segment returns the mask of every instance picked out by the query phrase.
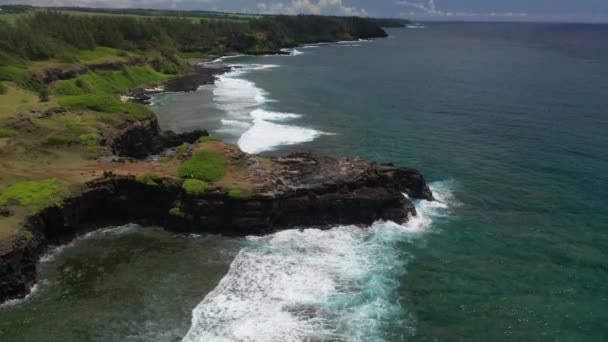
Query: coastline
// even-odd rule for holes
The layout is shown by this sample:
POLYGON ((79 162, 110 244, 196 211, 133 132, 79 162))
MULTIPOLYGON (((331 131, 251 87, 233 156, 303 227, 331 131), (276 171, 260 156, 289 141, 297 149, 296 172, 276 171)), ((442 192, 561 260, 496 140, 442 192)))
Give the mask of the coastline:
MULTIPOLYGON (((411 202, 394 189, 405 189, 403 184, 414 182, 416 190, 406 190, 414 198, 424 198, 432 201, 432 196, 422 176, 415 170, 405 172, 414 180, 394 182, 393 177, 396 170, 389 164, 387 174, 368 184, 342 180, 325 184, 293 189, 289 188, 277 192, 276 187, 284 183, 284 179, 277 181, 270 197, 254 197, 244 200, 230 198, 222 188, 211 193, 206 201, 219 201, 220 205, 217 209, 228 208, 228 212, 241 210, 251 213, 251 208, 247 209, 247 204, 241 209, 234 207, 235 203, 279 199, 281 204, 268 204, 275 211, 277 206, 289 212, 289 207, 302 208, 316 202, 321 214, 315 218, 307 218, 304 213, 291 220, 270 222, 266 219, 284 215, 263 211, 254 229, 242 230, 252 222, 250 217, 229 229, 228 233, 222 228, 231 225, 221 220, 213 222, 213 228, 203 231, 231 235, 263 234, 273 231, 276 227, 289 228, 308 225, 327 226, 334 224, 369 224, 381 218, 405 223, 410 215, 415 215, 415 210, 411 202), (353 208, 359 208, 366 198, 373 198, 379 195, 382 199, 368 211, 364 211, 352 216, 333 216, 330 210, 353 212, 353 208), (330 204, 335 200, 321 199, 326 195, 338 197, 344 207, 340 210, 330 204), (356 188, 371 189, 372 193, 357 193, 356 188), (377 188, 387 191, 386 195, 376 193, 377 188), (352 191, 356 192, 353 197, 345 201, 352 191), (289 204, 284 203, 288 198, 293 198, 289 204)), ((13 242, 13 248, 7 253, 2 255, 0 265, 12 265, 0 269, 0 281, 4 284, 0 302, 24 296, 35 283, 36 264, 49 242, 68 241, 82 231, 87 231, 101 223, 114 222, 126 223, 136 221, 144 223, 160 224, 173 231, 194 229, 194 225, 188 225, 184 217, 166 216, 171 206, 156 220, 139 219, 127 213, 117 214, 113 217, 114 212, 90 214, 91 207, 84 202, 83 207, 86 213, 73 208, 81 207, 82 196, 92 196, 99 201, 95 194, 101 191, 106 197, 119 192, 123 198, 127 195, 118 184, 123 184, 126 188, 142 186, 133 176, 117 176, 110 171, 104 173, 103 177, 90 182, 75 195, 65 200, 62 206, 48 208, 26 219, 25 227, 35 235, 29 239, 21 238, 13 242)), ((115 136, 110 144, 115 155, 136 158, 141 158, 184 143, 193 143, 201 136, 209 136, 205 130, 181 134, 160 130, 156 116, 152 115, 149 119, 129 124, 115 136)), ((134 88, 122 94, 122 101, 146 103, 152 96, 167 92, 196 91, 201 85, 213 83, 217 75, 233 70, 226 65, 214 63, 231 55, 221 57, 195 61, 194 70, 144 88, 134 88)), ((139 206, 154 196, 172 194, 173 198, 168 203, 182 202, 184 196, 178 182, 170 178, 162 180, 161 193, 148 193, 137 201, 139 206)), ((323 157, 295 154, 296 159, 301 158, 317 164, 317 159, 329 161, 323 157)), ((308 165, 296 163, 297 173, 307 169, 308 165)), ((374 165, 372 173, 378 175, 378 170, 374 165)), ((259 209, 259 202, 255 202, 254 211, 259 209)), ((156 208, 148 203, 144 207, 156 208)), ((93 207, 104 208, 104 204, 93 207)), ((276 54, 286 54, 284 50, 276 54)), ((143 217, 151 217, 149 212, 143 217)), ((191 210, 196 211, 196 204, 191 210)))

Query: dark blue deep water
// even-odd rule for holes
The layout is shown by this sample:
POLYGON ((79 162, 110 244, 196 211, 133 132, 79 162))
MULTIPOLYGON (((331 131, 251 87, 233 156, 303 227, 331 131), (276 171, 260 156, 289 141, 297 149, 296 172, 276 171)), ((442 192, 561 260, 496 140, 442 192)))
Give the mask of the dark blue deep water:
POLYGON ((422 171, 442 203, 416 202, 420 217, 403 226, 380 222, 367 229, 340 226, 326 232, 313 229, 278 233, 266 237, 234 240, 217 237, 176 237, 154 230, 145 233, 130 230, 112 238, 99 236, 88 242, 78 242, 44 264, 47 282, 29 302, 0 311, 0 332, 18 342, 44 337, 50 341, 76 341, 89 336, 101 341, 184 341, 353 341, 608 341, 608 47, 608 25, 429 23, 422 29, 389 29, 390 39, 297 48, 293 56, 240 57, 222 60, 239 68, 219 79, 216 85, 188 94, 167 94, 156 99, 154 107, 164 127, 180 130, 205 128, 253 153, 282 154, 301 149, 338 156, 353 155, 415 167, 422 171), (70 324, 46 335, 54 312, 69 319, 70 324), (139 283, 145 283, 145 293, 132 290, 139 283), (94 265, 76 262, 84 257, 94 265), (120 260, 119 267, 103 266, 120 260), (90 245, 103 246, 102 254, 90 245), (96 292, 82 290, 95 285, 96 292))

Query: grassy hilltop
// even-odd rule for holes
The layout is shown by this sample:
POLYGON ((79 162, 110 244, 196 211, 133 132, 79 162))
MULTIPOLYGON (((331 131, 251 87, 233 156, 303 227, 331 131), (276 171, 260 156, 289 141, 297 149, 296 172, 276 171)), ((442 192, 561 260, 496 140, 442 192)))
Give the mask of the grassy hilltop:
MULTIPOLYGON (((137 176, 141 182, 153 186, 161 176, 184 180, 184 191, 191 193, 203 191, 209 184, 226 189, 227 195, 236 198, 249 195, 252 190, 242 178, 242 171, 248 166, 239 164, 237 150, 208 136, 194 144, 177 148, 174 155, 155 162, 144 161, 116 162, 109 145, 124 129, 154 119, 153 114, 143 105, 121 101, 118 93, 137 86, 152 84, 190 71, 189 58, 206 58, 233 53, 261 54, 275 52, 282 48, 308 42, 331 41, 385 36, 378 24, 383 20, 343 17, 301 16, 261 16, 204 12, 190 12, 139 10, 110 10, 61 8, 48 9, 25 6, 2 6, 0 17, 0 254, 7 251, 16 241, 31 236, 19 225, 25 217, 48 206, 60 204, 64 198, 79 191, 86 182, 99 177, 106 171, 137 176)), ((268 167, 273 167, 263 158, 258 161, 268 167)))

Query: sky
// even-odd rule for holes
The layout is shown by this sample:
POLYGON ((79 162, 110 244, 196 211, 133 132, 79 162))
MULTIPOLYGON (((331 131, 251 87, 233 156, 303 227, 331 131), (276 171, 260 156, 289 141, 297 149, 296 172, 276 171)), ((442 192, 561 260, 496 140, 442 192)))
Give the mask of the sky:
POLYGON ((402 17, 420 21, 427 20, 505 21, 525 21, 608 22, 608 0, 0 0, 0 4, 28 4, 46 6, 73 6, 127 8, 152 8, 194 10, 211 10, 237 12, 296 14, 300 13, 309 14, 346 15, 384 17, 402 17))

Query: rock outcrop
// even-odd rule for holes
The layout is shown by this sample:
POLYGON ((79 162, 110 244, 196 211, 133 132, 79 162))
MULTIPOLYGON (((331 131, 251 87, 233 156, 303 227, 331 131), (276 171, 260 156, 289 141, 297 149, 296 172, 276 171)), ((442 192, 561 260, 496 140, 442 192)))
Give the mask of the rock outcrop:
MULTIPOLYGON (((66 200, 62 206, 48 208, 30 218, 25 224, 32 238, 18 240, 10 253, 0 256, 0 301, 24 295, 36 280, 36 261, 49 243, 65 242, 77 235, 102 224, 120 224, 130 222, 159 225, 171 231, 183 233, 213 233, 238 236, 267 234, 276 230, 308 226, 323 227, 344 224, 368 225, 377 220, 407 221, 411 215, 416 215, 415 206, 402 193, 407 193, 409 197, 432 200, 432 194, 419 171, 386 164, 377 165, 358 158, 335 159, 302 153, 272 160, 277 167, 264 173, 252 163, 252 169, 261 173, 257 176, 262 180, 255 194, 244 198, 233 198, 222 188, 209 188, 197 195, 185 193, 178 179, 164 179, 156 186, 144 184, 129 176, 115 176, 110 174, 89 184, 80 194, 66 200)), ((246 153, 241 158, 251 158, 246 153)))
POLYGON ((157 154, 168 148, 176 147, 184 143, 192 143, 202 136, 207 136, 210 134, 205 130, 199 130, 178 134, 172 131, 161 131, 156 116, 152 116, 143 120, 134 120, 125 122, 113 136, 108 137, 110 147, 115 155, 134 158, 138 159, 157 154))

